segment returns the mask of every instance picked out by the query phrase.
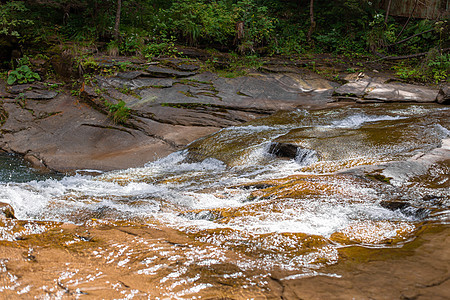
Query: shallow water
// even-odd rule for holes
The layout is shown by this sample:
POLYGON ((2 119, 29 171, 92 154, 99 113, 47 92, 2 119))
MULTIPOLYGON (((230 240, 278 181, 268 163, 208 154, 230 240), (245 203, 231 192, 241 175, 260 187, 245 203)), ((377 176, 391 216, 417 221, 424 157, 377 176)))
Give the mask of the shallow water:
MULTIPOLYGON (((12 291, 36 297, 62 297, 58 283, 79 291, 78 296, 91 293, 94 288, 116 292, 127 298, 148 296, 187 298, 216 295, 218 290, 236 294, 238 298, 269 295, 273 288, 269 283, 272 272, 282 272, 285 280, 318 275, 323 267, 339 263, 339 249, 354 245, 370 248, 398 248, 414 239, 418 228, 428 223, 448 224, 450 196, 449 161, 434 164, 425 174, 405 178, 392 178, 389 183, 369 177, 335 173, 359 165, 376 165, 398 160, 405 160, 441 146, 442 139, 450 137, 450 111, 448 107, 433 105, 388 105, 384 104, 326 110, 284 112, 240 126, 231 127, 197 141, 185 149, 143 167, 105 173, 98 176, 79 175, 45 179, 7 157, 0 161, 4 167, 0 174, 0 202, 11 203, 19 220, 27 220, 26 225, 7 221, 0 230, 4 243, 12 243, 34 234, 39 238, 34 247, 52 247, 44 240, 51 237, 72 252, 97 262, 100 267, 93 273, 80 268, 45 280, 26 284, 24 279, 4 280, 0 292, 12 291), (293 143, 309 150, 304 159, 281 159, 267 153, 271 141, 293 143), (58 222, 72 223, 98 237, 95 243, 86 238, 86 233, 67 237, 58 222), (112 275, 124 271, 134 282, 147 281, 138 289, 128 288, 112 275), (102 228, 125 228, 133 233, 124 239, 119 232, 99 234, 102 228), (383 203, 396 200, 409 205, 403 209, 389 209, 383 203), (156 230, 163 231, 163 235, 155 238, 156 230)), ((325 276, 340 277, 338 273, 325 276)), ((75 263, 66 258, 68 265, 75 263)))

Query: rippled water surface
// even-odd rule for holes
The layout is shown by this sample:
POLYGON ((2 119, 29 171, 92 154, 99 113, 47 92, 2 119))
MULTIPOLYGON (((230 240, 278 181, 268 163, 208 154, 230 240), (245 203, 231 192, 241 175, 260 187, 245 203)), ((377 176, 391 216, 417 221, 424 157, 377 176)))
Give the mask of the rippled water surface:
MULTIPOLYGON (((99 263, 99 267, 91 272, 69 268, 72 262, 68 261, 67 273, 60 273, 50 282, 57 282, 46 289, 35 284, 25 285, 18 278, 0 286, 0 293, 8 290, 31 295, 58 295, 58 282, 79 291, 79 297, 93 287, 116 291, 125 297, 157 295, 175 298, 190 298, 220 289, 240 289, 241 296, 245 298, 270 289, 267 281, 273 271, 284 272, 284 280, 321 274, 321 267, 339 262, 339 249, 353 245, 375 248, 399 247, 413 239, 418 228, 426 222, 448 223, 448 206, 450 199, 449 160, 436 163, 426 173, 396 178, 380 178, 341 172, 361 165, 379 165, 394 161, 404 161, 442 146, 442 140, 450 137, 450 111, 447 107, 431 105, 368 105, 361 107, 314 111, 301 110, 281 113, 240 126, 231 127, 192 143, 188 148, 140 168, 110 172, 97 176, 78 175, 61 178, 30 178, 28 170, 4 158, 0 162, 4 167, 0 174, 0 201, 11 204, 18 219, 43 222, 30 222, 25 225, 5 222, 0 230, 3 241, 10 242, 34 234, 45 236, 54 235, 68 246, 89 244, 89 239, 83 234, 66 239, 53 231, 56 222, 67 222, 81 226, 87 231, 99 230, 105 226, 125 226, 134 230, 126 239, 105 233, 101 245, 79 247, 75 250, 99 263), (283 159, 267 153, 272 141, 299 145, 307 154, 301 159, 283 159), (112 279, 104 280, 110 266, 126 272, 127 276, 143 281, 142 289, 130 290, 112 279), (167 241, 171 230, 181 237, 179 242, 167 241), (165 234, 144 234, 157 230, 165 234)), ((340 274, 324 274, 336 277, 340 274)))

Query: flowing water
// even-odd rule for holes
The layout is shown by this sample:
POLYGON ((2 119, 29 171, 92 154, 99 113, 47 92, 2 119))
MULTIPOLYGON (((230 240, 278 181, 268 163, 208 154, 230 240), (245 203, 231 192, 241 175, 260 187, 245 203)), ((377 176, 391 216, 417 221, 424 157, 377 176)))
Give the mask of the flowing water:
POLYGON ((321 274, 338 278, 340 274, 322 272, 323 267, 340 263, 339 249, 356 245, 369 248, 398 248, 413 240, 419 228, 428 223, 444 225, 449 224, 450 183, 449 160, 433 164, 426 172, 388 178, 359 175, 341 171, 364 165, 379 165, 394 161, 403 161, 441 146, 442 140, 450 137, 450 109, 444 106, 430 105, 375 105, 311 111, 301 110, 280 113, 239 126, 231 127, 192 143, 185 149, 142 167, 88 176, 84 171, 74 176, 43 178, 20 165, 11 157, 1 158, 0 201, 11 204, 18 220, 0 221, 0 242, 4 247, 24 249, 25 257, 35 257, 38 250, 52 258, 58 265, 49 267, 51 272, 37 266, 28 270, 40 279, 13 272, 25 267, 8 266, 8 258, 0 258, 0 295, 24 295, 41 298, 81 297, 91 295, 111 298, 155 297, 188 299, 232 294, 239 298, 256 298, 271 294, 274 288, 270 282, 273 271, 283 275, 284 281, 321 274), (272 140, 302 146, 295 159, 283 159, 268 153, 272 140))

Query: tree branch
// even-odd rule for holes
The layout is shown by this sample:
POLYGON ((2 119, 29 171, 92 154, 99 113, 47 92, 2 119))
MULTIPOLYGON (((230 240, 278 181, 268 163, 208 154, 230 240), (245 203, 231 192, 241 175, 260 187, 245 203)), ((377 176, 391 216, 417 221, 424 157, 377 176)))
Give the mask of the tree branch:
POLYGON ((414 6, 409 16, 409 17, 404 25, 402 29, 398 35, 397 38, 399 38, 405 29, 408 24, 414 13, 416 8, 419 1, 420 0, 416 0, 414 4, 414 6))

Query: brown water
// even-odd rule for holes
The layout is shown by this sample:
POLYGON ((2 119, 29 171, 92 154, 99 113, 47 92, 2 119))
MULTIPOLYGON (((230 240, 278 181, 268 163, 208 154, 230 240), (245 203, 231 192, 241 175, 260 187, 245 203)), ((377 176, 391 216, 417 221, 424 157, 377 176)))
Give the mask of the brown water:
POLYGON ((447 107, 431 105, 366 105, 368 106, 328 110, 284 112, 237 127, 228 128, 193 143, 187 149, 140 168, 106 173, 96 177, 81 175, 22 183, 4 178, 0 188, 0 201, 12 204, 19 220, 0 220, 0 298, 58 299, 62 298, 171 299, 216 298, 227 297, 236 299, 305 298, 309 299, 331 298, 390 298, 404 296, 417 284, 432 285, 435 276, 448 277, 448 252, 438 253, 448 239, 450 188, 450 161, 441 161, 420 174, 413 170, 406 176, 385 178, 338 172, 356 166, 381 164, 393 161, 403 161, 441 146, 442 140, 450 136, 450 111, 447 107), (271 141, 295 143, 307 149, 303 159, 289 160, 277 158, 267 153, 271 141), (404 277, 395 287, 389 287, 389 274, 382 269, 407 270, 423 270, 423 278, 404 277), (359 274, 367 274, 379 279, 368 288, 359 274), (404 203, 398 209, 385 203, 404 203), (435 250, 436 257, 425 254, 435 250))

